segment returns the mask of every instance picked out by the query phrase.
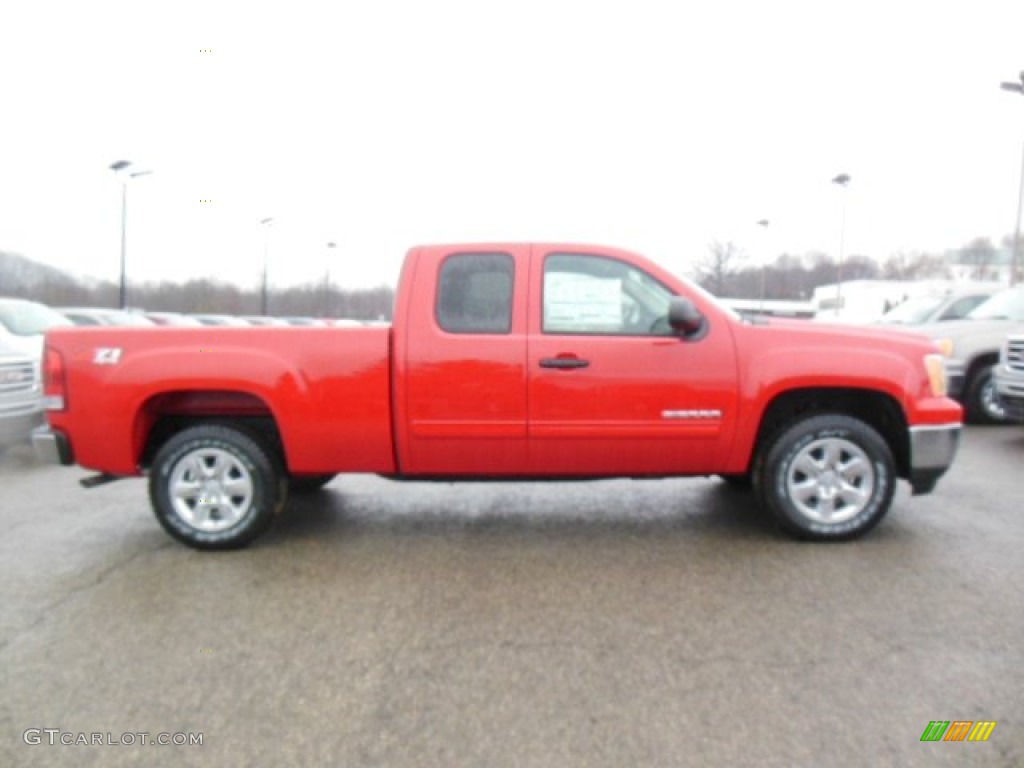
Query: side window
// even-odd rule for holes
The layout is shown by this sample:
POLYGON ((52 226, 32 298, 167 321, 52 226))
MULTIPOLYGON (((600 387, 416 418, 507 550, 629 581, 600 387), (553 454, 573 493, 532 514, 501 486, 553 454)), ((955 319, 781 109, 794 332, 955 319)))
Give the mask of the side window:
POLYGON ((668 308, 672 294, 666 287, 642 270, 612 258, 577 254, 551 254, 544 261, 543 332, 552 334, 629 335, 669 335, 668 308))
POLYGON ((510 255, 499 253, 466 253, 450 255, 441 265, 437 297, 436 314, 438 325, 447 332, 457 333, 509 334, 512 326, 512 299, 514 283, 514 260, 510 255))

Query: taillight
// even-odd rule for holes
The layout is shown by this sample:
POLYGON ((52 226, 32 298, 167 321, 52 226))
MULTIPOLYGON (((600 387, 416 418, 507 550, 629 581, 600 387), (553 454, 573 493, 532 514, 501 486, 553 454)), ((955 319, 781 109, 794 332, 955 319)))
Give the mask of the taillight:
POLYGON ((44 353, 43 372, 43 402, 46 409, 52 411, 61 411, 65 409, 67 401, 66 394, 66 388, 65 367, 62 355, 54 349, 47 346, 44 353))

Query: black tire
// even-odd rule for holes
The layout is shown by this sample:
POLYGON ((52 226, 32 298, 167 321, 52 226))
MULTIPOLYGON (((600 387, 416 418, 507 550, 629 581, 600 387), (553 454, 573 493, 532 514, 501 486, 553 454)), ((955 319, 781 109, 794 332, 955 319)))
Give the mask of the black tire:
POLYGON ((288 481, 290 494, 307 494, 314 493, 320 490, 335 478, 337 474, 322 474, 320 475, 290 475, 288 481))
POLYGON ((1003 424, 1008 422, 1005 410, 998 400, 994 378, 994 365, 984 365, 974 371, 966 388, 965 405, 970 422, 977 424, 1003 424))
POLYGON ((271 454, 256 437, 235 427, 218 424, 208 424, 188 428, 170 438, 157 452, 151 467, 149 489, 152 506, 159 522, 169 534, 186 545, 203 550, 230 549, 243 547, 266 530, 283 507, 287 496, 285 476, 271 454))
POLYGON ((773 515, 782 528, 799 538, 815 540, 844 540, 862 535, 879 523, 891 506, 896 480, 895 464, 889 446, 876 430, 860 420, 840 414, 823 414, 806 418, 776 434, 757 463, 755 485, 760 501, 773 515))

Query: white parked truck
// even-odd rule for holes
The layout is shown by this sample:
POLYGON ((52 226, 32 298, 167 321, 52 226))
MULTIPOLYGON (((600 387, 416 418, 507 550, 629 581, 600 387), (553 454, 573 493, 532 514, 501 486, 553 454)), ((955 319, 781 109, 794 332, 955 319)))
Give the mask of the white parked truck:
POLYGON ((995 386, 999 402, 1008 421, 1024 422, 1024 333, 1009 335, 1005 340, 1000 352, 999 362, 994 373, 995 386))

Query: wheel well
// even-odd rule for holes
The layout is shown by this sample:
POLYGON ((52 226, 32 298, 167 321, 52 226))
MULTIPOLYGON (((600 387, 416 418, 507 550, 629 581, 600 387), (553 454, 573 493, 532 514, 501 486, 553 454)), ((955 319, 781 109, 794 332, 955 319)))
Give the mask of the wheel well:
POLYGON ((777 396, 766 409, 759 427, 755 444, 758 448, 769 445, 774 435, 787 426, 799 419, 821 413, 841 413, 858 419, 873 427, 889 445, 900 477, 909 476, 910 455, 909 436, 905 414, 897 401, 886 393, 874 390, 839 388, 814 388, 790 391, 777 396))
POLYGON ((997 364, 999 359, 999 352, 991 352, 980 355, 972 360, 965 375, 964 384, 964 396, 966 397, 976 375, 980 368, 997 364))
POLYGON ((187 428, 201 424, 214 423, 242 428, 254 438, 260 441, 283 466, 287 464, 283 443, 274 415, 262 399, 247 393, 224 391, 178 391, 164 393, 151 398, 142 408, 136 421, 135 431, 141 467, 149 467, 156 453, 171 437, 187 428))

